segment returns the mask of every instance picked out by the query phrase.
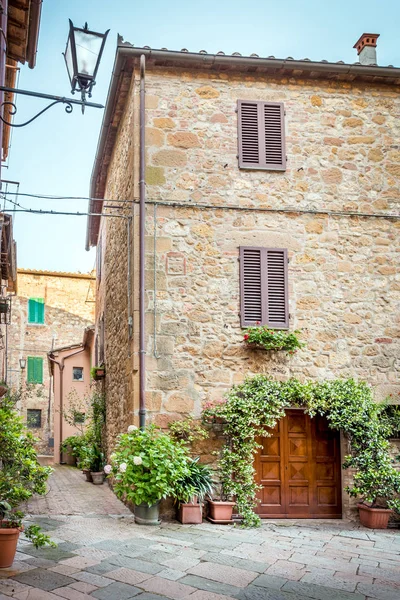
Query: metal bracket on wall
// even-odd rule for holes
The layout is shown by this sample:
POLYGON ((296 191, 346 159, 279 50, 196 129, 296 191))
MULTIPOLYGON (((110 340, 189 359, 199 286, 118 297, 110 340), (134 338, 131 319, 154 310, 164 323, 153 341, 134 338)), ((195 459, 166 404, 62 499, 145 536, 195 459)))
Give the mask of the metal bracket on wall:
POLYGON ((16 88, 10 88, 6 86, 0 86, 0 91, 12 94, 19 94, 37 98, 51 100, 52 102, 46 107, 40 111, 25 123, 15 124, 3 118, 2 114, 5 107, 8 107, 8 114, 11 116, 17 113, 17 109, 16 104, 10 101, 5 101, 0 104, 0 120, 7 125, 11 127, 23 127, 29 124, 53 106, 60 104, 65 104, 65 110, 69 115, 73 110, 73 105, 80 105, 83 113, 86 107, 95 108, 104 108, 103 105, 95 103, 52 95, 29 91, 16 88))

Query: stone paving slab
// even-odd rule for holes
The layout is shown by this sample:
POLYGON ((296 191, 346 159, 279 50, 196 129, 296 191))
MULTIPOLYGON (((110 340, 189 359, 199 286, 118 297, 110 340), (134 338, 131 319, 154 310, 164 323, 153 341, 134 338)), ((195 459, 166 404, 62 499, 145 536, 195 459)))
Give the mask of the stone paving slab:
MULTIPOLYGON (((13 598, 20 600, 129 600, 134 597, 140 600, 400 600, 400 532, 396 530, 373 531, 345 521, 318 520, 312 521, 265 521, 261 528, 249 531, 232 526, 216 526, 207 522, 197 526, 164 522, 158 527, 142 527, 135 524, 132 515, 124 508, 121 514, 105 514, 105 505, 101 500, 97 507, 92 495, 97 489, 81 479, 79 485, 84 485, 86 501, 91 514, 57 514, 54 510, 31 520, 44 525, 48 533, 59 542, 58 548, 36 549, 26 540, 20 540, 16 561, 11 569, 0 570, 0 599, 13 598)), ((73 481, 78 472, 68 469, 61 472, 66 482, 70 473, 73 481)), ((58 496, 53 494, 55 506, 60 506, 58 496)), ((101 486, 102 490, 113 495, 107 486, 101 486)))

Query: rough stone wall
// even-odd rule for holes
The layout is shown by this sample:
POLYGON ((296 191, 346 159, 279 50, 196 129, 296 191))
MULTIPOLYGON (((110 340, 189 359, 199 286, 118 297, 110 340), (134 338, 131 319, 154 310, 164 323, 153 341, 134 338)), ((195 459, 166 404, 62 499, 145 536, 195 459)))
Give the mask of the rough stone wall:
MULTIPOLYGON (((134 382, 137 366, 132 353, 132 338, 129 334, 128 316, 133 314, 133 297, 128 308, 128 222, 131 238, 135 226, 125 218, 109 216, 102 219, 100 234, 99 238, 102 250, 101 280, 97 279, 96 328, 98 352, 100 356, 100 321, 104 320, 104 356, 106 367, 105 392, 107 399, 107 437, 106 444, 109 455, 118 433, 126 430, 127 426, 133 422, 133 408, 134 382)), ((126 110, 121 120, 120 131, 111 159, 105 197, 117 201, 113 204, 119 208, 106 211, 111 215, 132 216, 132 209, 134 170, 133 164, 135 137, 133 130, 134 106, 134 93, 128 99, 126 110)), ((134 268, 132 243, 129 245, 132 252, 130 263, 132 274, 134 268)))
POLYGON ((53 348, 82 343, 84 329, 93 324, 95 306, 94 297, 94 278, 90 275, 69 274, 68 276, 31 271, 19 270, 18 275, 18 295, 12 298, 11 323, 8 327, 8 383, 13 390, 21 389, 23 393, 20 408, 22 416, 26 419, 27 409, 41 409, 42 425, 40 429, 31 429, 35 436, 39 438, 38 451, 43 454, 53 454, 53 448, 49 446, 49 438, 53 438, 53 394, 50 390, 50 376, 46 354, 53 348), (43 385, 28 386, 28 392, 26 387, 27 366, 22 373, 19 363, 20 358, 27 358, 28 356, 43 357, 43 385), (28 298, 44 298, 45 306, 45 321, 44 325, 28 323, 28 298), (50 424, 48 420, 49 397, 51 401, 50 424))
MULTIPOLYGON (((295 213, 298 209, 388 214, 398 212, 400 170, 399 166, 400 106, 399 90, 391 87, 293 79, 181 72, 166 69, 147 72, 146 121, 147 199, 178 202, 186 206, 148 206, 146 217, 146 319, 147 405, 150 421, 163 425, 188 413, 199 415, 203 401, 219 398, 233 385, 249 375, 262 372, 280 378, 317 378, 355 377, 366 380, 374 387, 378 400, 392 393, 392 400, 399 403, 399 310, 398 249, 399 222, 391 219, 295 213), (238 251, 240 245, 289 248, 290 329, 301 329, 306 348, 293 357, 251 350, 243 345, 239 314, 239 274, 238 251), (236 99, 279 101, 285 102, 287 170, 283 172, 238 169, 236 99), (194 204, 213 206, 208 209, 195 208, 194 204), (292 208, 293 212, 273 212, 292 208)), ((130 401, 124 396, 137 376, 136 343, 130 367, 121 345, 116 349, 117 327, 107 345, 107 363, 120 362, 119 378, 128 364, 124 381, 108 401, 113 415, 112 434, 123 430, 130 417, 122 405, 130 401)), ((111 265, 121 264, 106 294, 115 293, 118 279, 125 273, 124 236, 120 225, 108 225, 106 259, 111 265)), ((130 171, 123 175, 119 155, 127 152, 126 127, 123 122, 108 181, 107 197, 114 197, 111 191, 129 185, 131 191, 130 171)), ((138 121, 132 106, 137 89, 133 86, 125 117, 131 116, 138 121)), ((119 316, 124 321, 126 304, 122 290, 118 297, 119 316)), ((136 270, 133 282, 135 299, 139 290, 136 270)), ((115 384, 108 366, 108 390, 115 384)), ((136 392, 133 388, 134 410, 138 408, 136 392)))

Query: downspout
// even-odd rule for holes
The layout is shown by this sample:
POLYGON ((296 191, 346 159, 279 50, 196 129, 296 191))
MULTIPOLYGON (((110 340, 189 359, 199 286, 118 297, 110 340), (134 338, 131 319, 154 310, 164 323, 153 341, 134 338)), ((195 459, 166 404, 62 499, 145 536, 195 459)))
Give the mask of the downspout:
MULTIPOLYGON (((60 423, 59 425, 60 443, 61 446, 63 439, 63 379, 63 373, 65 365, 65 359, 69 359, 71 357, 84 351, 86 348, 85 346, 77 351, 68 355, 68 356, 64 357, 59 361, 50 356, 50 353, 48 354, 49 360, 58 365, 60 372, 60 423)), ((60 449, 59 457, 60 465, 62 461, 62 453, 60 449)))
POLYGON ((139 405, 139 423, 140 429, 144 429, 146 421, 145 392, 145 383, 146 379, 145 366, 145 57, 143 53, 140 57, 140 154, 139 177, 139 202, 140 206, 139 225, 140 251, 139 280, 139 319, 140 323, 139 342, 139 378, 140 382, 139 405))

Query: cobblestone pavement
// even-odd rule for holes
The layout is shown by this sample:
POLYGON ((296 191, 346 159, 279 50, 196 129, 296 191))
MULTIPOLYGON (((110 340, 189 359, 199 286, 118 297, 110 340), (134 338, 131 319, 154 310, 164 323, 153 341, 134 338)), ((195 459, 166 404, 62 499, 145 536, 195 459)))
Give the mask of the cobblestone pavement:
POLYGON ((78 515, 97 514, 112 515, 131 514, 123 503, 119 501, 107 485, 96 486, 86 481, 81 471, 73 467, 53 465, 54 471, 48 481, 48 493, 44 496, 36 496, 29 501, 26 506, 26 512, 37 515, 65 515, 74 514, 78 515))
MULTIPOLYGON (((63 489, 53 487, 47 499, 51 515, 30 517, 32 521, 39 523, 59 545, 56 549, 36 549, 22 538, 13 568, 0 570, 0 600, 12 597, 21 600, 94 600, 127 600, 134 597, 140 600, 306 600, 400 600, 400 536, 397 530, 372 531, 341 521, 266 521, 260 529, 244 530, 231 526, 218 526, 205 522, 201 525, 185 526, 175 522, 165 523, 158 527, 136 526, 130 513, 107 515, 102 513, 106 506, 119 507, 107 497, 113 493, 104 486, 87 485, 88 506, 85 514, 54 514, 55 505, 63 507, 63 503, 52 505, 52 492, 57 498, 63 489)), ((72 485, 66 493, 66 503, 73 492, 72 485)), ((35 502, 30 506, 44 506, 35 502)), ((75 473, 66 479, 74 479, 75 473)))

